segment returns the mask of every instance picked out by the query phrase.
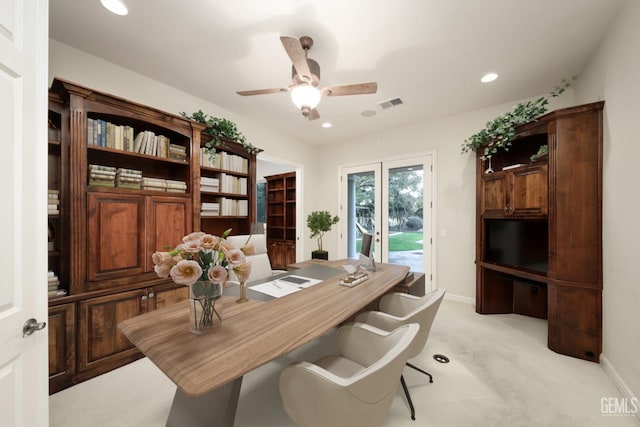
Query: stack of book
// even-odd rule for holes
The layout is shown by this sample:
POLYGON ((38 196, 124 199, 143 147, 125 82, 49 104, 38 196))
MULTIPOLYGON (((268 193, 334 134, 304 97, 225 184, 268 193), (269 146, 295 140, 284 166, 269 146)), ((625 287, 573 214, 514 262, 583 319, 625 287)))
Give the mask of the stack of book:
POLYGON ((48 214, 51 215, 58 215, 59 213, 59 202, 60 204, 59 195, 59 190, 48 190, 48 214))
POLYGON ((219 212, 221 216, 248 216, 248 200, 238 200, 221 197, 216 199, 216 201, 219 205, 219 212))
POLYGON ((89 186, 115 187, 116 175, 116 168, 114 167, 99 165, 89 164, 89 186))
POLYGON ((126 151, 134 151, 134 129, 130 126, 114 124, 101 119, 95 119, 87 118, 87 144, 126 151))
POLYGON ((172 180, 167 179, 166 182, 166 191, 169 192, 186 193, 187 187, 186 181, 172 180))
POLYGON ((247 195, 247 178, 243 177, 238 177, 230 175, 223 173, 218 174, 219 180, 219 184, 220 192, 225 193, 232 194, 247 195))
POLYGON ((137 189, 141 189, 142 175, 142 171, 133 169, 122 168, 118 168, 116 172, 116 186, 120 188, 137 189))
POLYGON ((201 207, 201 217, 206 217, 219 216, 220 214, 220 204, 218 203, 206 202, 202 202, 201 207))
POLYGON ((221 167, 221 159, 219 153, 210 154, 207 149, 203 147, 200 150, 200 165, 206 167, 220 169, 221 167))
POLYGON ((203 177, 201 177, 200 188, 201 192, 219 192, 220 190, 220 182, 219 178, 203 177))
POLYGON ((146 190, 161 191, 166 191, 166 180, 160 178, 142 177, 142 189, 146 190))
POLYGON ((59 288, 60 282, 58 278, 53 271, 48 271, 48 297, 66 295, 66 291, 59 288))
MULTIPOLYGON (((171 143, 168 137, 161 135, 156 135, 154 132, 146 130, 139 133, 134 139, 132 151, 138 153, 159 157, 166 158, 172 157, 170 156, 171 146, 175 145, 171 143)), ((186 159, 186 152, 185 157, 186 159)))
POLYGON ((248 160, 249 159, 222 151, 216 155, 216 159, 220 158, 219 159, 219 164, 218 168, 234 172, 244 173, 248 173, 248 160))
POLYGON ((176 160, 185 161, 186 161, 187 154, 186 151, 186 147, 177 144, 173 144, 169 143, 168 146, 168 158, 176 160))

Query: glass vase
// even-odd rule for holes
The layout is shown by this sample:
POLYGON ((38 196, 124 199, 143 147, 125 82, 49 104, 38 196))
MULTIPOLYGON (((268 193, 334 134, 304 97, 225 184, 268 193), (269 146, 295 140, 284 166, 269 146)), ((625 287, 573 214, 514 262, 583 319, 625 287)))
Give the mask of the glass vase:
POLYGON ((246 281, 241 281, 239 285, 239 297, 236 301, 236 303, 243 303, 248 301, 247 297, 246 296, 246 290, 247 288, 246 281))
POLYGON ((189 286, 190 319, 190 331, 195 334, 201 334, 219 329, 222 322, 222 283, 213 283, 209 281, 197 281, 189 286))

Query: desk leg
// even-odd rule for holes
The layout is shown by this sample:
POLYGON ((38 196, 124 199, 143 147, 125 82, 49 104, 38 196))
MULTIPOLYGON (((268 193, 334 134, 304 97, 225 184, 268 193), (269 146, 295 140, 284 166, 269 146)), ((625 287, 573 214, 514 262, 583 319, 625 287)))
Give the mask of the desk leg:
POLYGON ((241 377, 204 395, 197 397, 190 397, 182 393, 179 387, 177 388, 167 422, 166 427, 192 427, 201 426, 224 427, 233 427, 239 396, 242 381, 241 377))

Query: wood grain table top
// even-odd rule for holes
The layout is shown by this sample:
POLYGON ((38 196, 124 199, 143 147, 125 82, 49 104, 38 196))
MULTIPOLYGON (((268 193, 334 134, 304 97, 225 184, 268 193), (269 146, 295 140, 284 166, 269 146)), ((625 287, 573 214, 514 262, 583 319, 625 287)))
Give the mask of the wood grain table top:
MULTIPOLYGON (((126 320, 118 325, 124 334, 188 396, 199 396, 242 376, 246 373, 318 338, 382 295, 404 278, 409 269, 405 266, 379 263, 376 272, 369 272, 370 279, 352 288, 339 285, 339 281, 346 273, 290 295, 268 301, 251 301, 237 305, 235 297, 223 295, 222 326, 219 330, 202 335, 192 334, 189 330, 189 311, 188 300, 126 320)), ((325 265, 338 266, 347 263, 354 264, 354 260, 340 260, 325 265)))

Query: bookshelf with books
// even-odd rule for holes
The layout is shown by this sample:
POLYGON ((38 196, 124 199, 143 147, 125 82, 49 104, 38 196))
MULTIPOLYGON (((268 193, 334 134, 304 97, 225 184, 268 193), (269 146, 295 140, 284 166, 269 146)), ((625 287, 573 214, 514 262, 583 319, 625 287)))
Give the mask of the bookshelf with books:
MULTIPOLYGON (((232 234, 249 234, 251 229, 251 223, 255 221, 255 203, 256 197, 255 174, 255 155, 250 153, 239 143, 223 139, 223 144, 216 148, 215 155, 210 155, 202 145, 199 155, 200 163, 198 170, 194 172, 194 187, 199 189, 194 195, 194 217, 200 229, 206 232, 219 235, 227 229, 232 228, 232 234)), ((203 143, 211 138, 207 135, 203 134, 203 143)))
POLYGON ((117 329, 117 324, 129 317, 160 307, 160 301, 176 301, 187 297, 184 287, 157 276, 153 270, 151 253, 174 245, 194 229, 194 171, 199 169, 200 134, 205 126, 184 118, 63 80, 54 79, 50 92, 50 121, 61 127, 60 143, 49 143, 49 189, 59 191, 59 210, 50 209, 49 222, 53 224, 53 250, 50 254, 50 267, 57 252, 60 266, 50 268, 68 294, 50 299, 50 313, 56 312, 57 336, 50 339, 51 346, 74 351, 65 357, 71 367, 67 370, 61 360, 50 366, 52 392, 116 368, 140 357, 140 353, 122 345, 126 340, 117 329), (59 381, 61 371, 68 377, 59 381), (62 306, 74 313, 61 312, 62 306), (56 99, 53 110, 51 99, 56 99))
POLYGON ((267 243, 270 260, 273 268, 280 269, 286 269, 288 265, 296 262, 296 172, 281 174, 264 177, 267 183, 267 204, 266 208, 267 234, 267 243))

